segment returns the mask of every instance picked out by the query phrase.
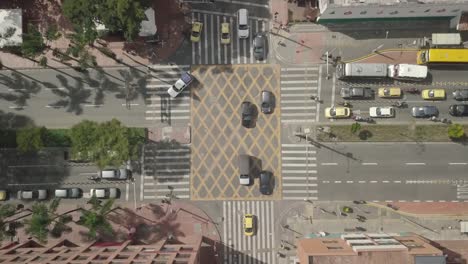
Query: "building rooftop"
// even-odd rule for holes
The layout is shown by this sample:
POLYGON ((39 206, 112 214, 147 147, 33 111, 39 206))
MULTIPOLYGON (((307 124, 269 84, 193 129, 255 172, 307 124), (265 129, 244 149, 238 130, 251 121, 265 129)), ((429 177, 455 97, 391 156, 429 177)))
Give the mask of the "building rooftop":
POLYGON ((0 48, 7 46, 17 46, 22 44, 22 9, 0 9, 0 35, 1 33, 0 42, 0 48))
POLYGON ((324 0, 329 4, 333 4, 341 6, 367 5, 392 5, 413 4, 439 4, 437 3, 444 4, 459 4, 468 3, 468 0, 324 0))

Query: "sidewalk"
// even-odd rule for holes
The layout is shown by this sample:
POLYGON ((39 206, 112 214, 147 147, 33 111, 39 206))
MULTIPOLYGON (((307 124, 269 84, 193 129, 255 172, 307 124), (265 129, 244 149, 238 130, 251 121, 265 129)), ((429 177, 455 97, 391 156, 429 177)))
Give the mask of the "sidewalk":
MULTIPOLYGON (((169 0, 162 0, 158 1, 154 1, 153 8, 155 12, 157 31, 159 37, 160 43, 145 43, 144 39, 137 39, 134 43, 128 44, 122 39, 104 38, 104 43, 115 55, 115 59, 110 58, 102 53, 94 47, 87 47, 90 54, 96 57, 96 61, 99 67, 126 66, 124 65, 136 66, 163 63, 167 61, 179 48, 182 44, 185 38, 184 33, 190 26, 186 23, 183 11, 177 3, 177 1, 169 0)), ((31 20, 40 25, 41 32, 45 32, 47 24, 53 23, 57 23, 62 36, 60 39, 49 44, 51 48, 35 59, 36 61, 12 54, 4 51, 0 51, 0 56, 5 67, 17 69, 34 68, 42 68, 38 63, 39 58, 43 56, 47 58, 47 62, 50 67, 59 68, 67 68, 78 65, 77 61, 70 60, 66 64, 59 61, 52 53, 53 48, 57 48, 63 52, 68 48, 70 41, 62 35, 71 34, 71 27, 62 14, 56 12, 49 16, 36 17, 35 12, 27 9, 40 8, 25 2, 20 4, 18 7, 24 9, 25 21, 31 20)), ((50 6, 50 3, 43 1, 39 11, 47 15, 47 10, 52 10, 57 11, 57 6, 50 6)), ((101 45, 95 43, 96 47, 101 45)))
MULTIPOLYGON (((395 203, 390 203, 393 207, 399 209, 395 212, 411 216, 429 218, 447 217, 458 218, 468 217, 468 203, 464 202, 393 202, 395 203)), ((386 207, 387 203, 379 203, 380 206, 386 207)))

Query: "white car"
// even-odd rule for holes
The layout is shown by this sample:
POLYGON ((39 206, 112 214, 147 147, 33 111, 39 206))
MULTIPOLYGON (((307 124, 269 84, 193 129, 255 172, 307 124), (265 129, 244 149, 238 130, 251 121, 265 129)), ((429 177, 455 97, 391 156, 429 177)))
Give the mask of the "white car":
POLYGON ((90 191, 90 195, 100 199, 119 198, 120 190, 117 188, 111 187, 109 188, 101 188, 91 189, 90 191))
POLYGON ((392 107, 388 107, 370 107, 369 109, 369 113, 371 117, 380 118, 385 118, 394 117, 395 115, 395 109, 392 107))
POLYGON ((175 84, 171 86, 168 90, 168 94, 172 97, 174 98, 178 96, 193 80, 193 76, 188 73, 189 72, 184 72, 179 80, 177 80, 175 84))

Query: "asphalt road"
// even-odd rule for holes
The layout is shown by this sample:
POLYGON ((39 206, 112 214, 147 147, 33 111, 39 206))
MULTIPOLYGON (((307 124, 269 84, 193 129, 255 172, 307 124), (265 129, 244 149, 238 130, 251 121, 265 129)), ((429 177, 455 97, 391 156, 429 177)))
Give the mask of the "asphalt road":
POLYGON ((3 102, 0 106, 0 110, 28 117, 35 125, 44 125, 48 127, 68 127, 84 119, 99 121, 105 121, 115 118, 130 126, 145 126, 151 122, 144 120, 147 73, 145 67, 131 68, 123 68, 111 68, 92 70, 85 74, 69 69, 48 69, 3 71, 0 75, 0 98, 3 102), (133 87, 132 91, 128 91, 126 83, 133 87))
MULTIPOLYGON (((369 116, 369 108, 375 106, 388 106, 397 101, 406 101, 408 105, 406 108, 396 109, 396 118, 381 118, 376 120, 377 123, 382 123, 386 124, 391 123, 424 122, 426 123, 431 122, 424 118, 417 119, 412 117, 410 111, 413 106, 435 105, 439 110, 439 118, 448 118, 454 122, 461 123, 468 122, 468 118, 464 117, 454 117, 448 114, 449 106, 453 104, 466 104, 466 102, 453 100, 452 94, 453 90, 466 88, 468 81, 465 68, 455 67, 448 67, 452 70, 430 69, 431 76, 428 81, 420 82, 394 82, 391 80, 362 80, 342 81, 331 78, 329 81, 322 77, 321 86, 321 93, 320 97, 323 101, 322 106, 322 111, 318 113, 320 122, 330 122, 324 117, 323 109, 333 104, 338 105, 336 103, 346 101, 340 97, 340 91, 342 87, 369 87, 373 89, 376 95, 374 99, 360 100, 345 100, 352 104, 352 110, 355 115, 369 116), (377 97, 377 92, 380 87, 399 87, 403 89, 407 88, 416 87, 421 90, 424 89, 446 89, 446 100, 423 100, 420 95, 409 94, 405 93, 401 99, 385 99, 377 97)), ((333 120, 332 122, 353 122, 351 119, 333 120)), ((330 71, 334 71, 334 67, 330 67, 330 71)))
POLYGON ((411 201, 417 200, 424 201, 431 200, 435 201, 444 200, 449 201, 466 199, 457 193, 457 188, 463 188, 463 184, 468 181, 466 174, 468 166, 468 148, 462 145, 454 144, 435 144, 377 143, 372 144, 364 143, 351 143, 349 144, 328 144, 317 153, 318 187, 318 196, 320 200, 373 200, 386 201, 391 200, 396 201, 400 200, 411 201))

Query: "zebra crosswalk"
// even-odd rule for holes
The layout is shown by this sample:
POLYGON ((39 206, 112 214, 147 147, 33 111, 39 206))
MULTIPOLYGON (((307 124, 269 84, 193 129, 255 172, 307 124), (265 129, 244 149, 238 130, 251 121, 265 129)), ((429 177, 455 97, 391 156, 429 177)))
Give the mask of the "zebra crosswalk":
POLYGON ((318 96, 319 92, 318 88, 319 86, 321 73, 320 66, 313 66, 309 67, 297 67, 281 68, 281 123, 309 123, 317 121, 319 109, 319 103, 311 99, 311 96, 318 96))
POLYGON ((303 144, 282 144, 282 176, 283 198, 285 200, 301 200, 305 199, 316 200, 318 199, 317 192, 317 166, 315 154, 316 154, 316 148, 309 144, 305 143, 303 144))
POLYGON ((144 150, 144 160, 142 184, 142 200, 150 200, 166 198, 173 196, 179 199, 190 199, 190 144, 182 144, 178 146, 169 146, 166 148, 158 144, 146 144, 144 150))
POLYGON ((175 123, 188 123, 190 120, 190 87, 187 88, 175 98, 171 98, 167 92, 167 91, 180 77, 182 72, 190 70, 188 65, 151 65, 150 77, 147 81, 146 90, 146 102, 145 119, 151 121, 160 121, 158 122, 171 125, 175 123))
POLYGON ((200 42, 192 42, 192 64, 242 64, 265 63, 269 60, 266 59, 261 61, 256 60, 253 55, 252 40, 257 32, 267 32, 267 21, 263 19, 249 19, 249 23, 250 31, 249 38, 245 39, 240 39, 237 35, 237 23, 234 14, 205 11, 192 12, 192 21, 198 21, 203 23, 203 27, 200 42), (228 22, 230 29, 230 44, 221 44, 221 23, 228 22))
POLYGON ((466 184, 462 184, 464 185, 457 185, 457 199, 459 199, 468 200, 468 185, 466 184))
POLYGON ((235 263, 241 264, 248 263, 263 263, 276 264, 276 255, 274 250, 275 232, 274 202, 270 201, 223 201, 223 215, 224 219, 223 226, 223 241, 226 246, 224 257, 224 263, 228 264, 235 263), (256 231, 253 236, 245 236, 243 228, 243 214, 251 214, 255 216, 256 222, 256 231))

